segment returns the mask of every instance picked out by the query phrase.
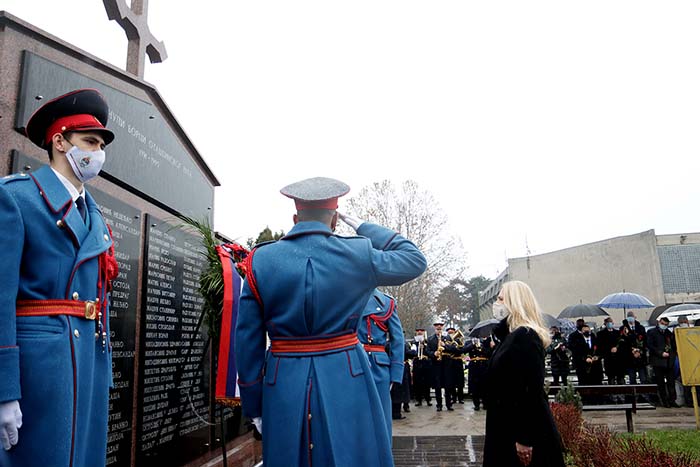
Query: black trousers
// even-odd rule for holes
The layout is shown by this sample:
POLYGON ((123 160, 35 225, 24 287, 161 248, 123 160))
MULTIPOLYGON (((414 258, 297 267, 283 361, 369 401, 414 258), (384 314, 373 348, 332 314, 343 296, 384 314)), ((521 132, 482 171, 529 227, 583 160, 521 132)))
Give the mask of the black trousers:
POLYGON ((675 403, 676 396, 674 376, 673 373, 673 368, 664 366, 665 367, 660 367, 654 366, 654 379, 657 385, 660 401, 665 406, 675 403))
POLYGON ((432 367, 416 367, 414 362, 413 382, 414 380, 414 397, 417 402, 421 402, 424 400, 427 402, 431 402, 430 387, 431 389, 432 367))
POLYGON ((445 404, 448 408, 452 407, 451 392, 454 385, 450 384, 452 379, 449 370, 448 362, 443 359, 443 362, 435 361, 433 364, 433 373, 434 377, 433 386, 435 390, 435 396, 438 408, 443 407, 443 396, 442 391, 445 390, 445 404))

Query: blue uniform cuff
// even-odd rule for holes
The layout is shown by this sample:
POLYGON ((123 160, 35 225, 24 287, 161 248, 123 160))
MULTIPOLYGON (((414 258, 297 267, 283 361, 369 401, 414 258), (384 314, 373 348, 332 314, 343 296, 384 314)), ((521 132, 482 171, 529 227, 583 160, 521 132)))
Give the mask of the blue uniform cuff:
POLYGON ((0 348, 0 402, 5 402, 21 399, 19 367, 19 346, 8 347, 0 348))
POLYGON ((380 250, 385 250, 387 247, 397 234, 397 233, 392 230, 386 228, 378 225, 365 222, 358 229, 356 234, 369 238, 372 244, 373 248, 380 250))

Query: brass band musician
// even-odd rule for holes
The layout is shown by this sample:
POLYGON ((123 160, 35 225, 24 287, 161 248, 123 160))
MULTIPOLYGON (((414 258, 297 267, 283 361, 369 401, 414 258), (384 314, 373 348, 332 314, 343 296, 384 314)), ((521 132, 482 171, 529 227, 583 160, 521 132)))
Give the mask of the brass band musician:
POLYGON ((417 328, 413 344, 415 347, 416 356, 413 360, 413 374, 414 394, 416 401, 416 407, 421 406, 424 400, 427 406, 432 406, 430 390, 432 383, 432 362, 427 351, 427 338, 425 329, 421 328, 417 328))

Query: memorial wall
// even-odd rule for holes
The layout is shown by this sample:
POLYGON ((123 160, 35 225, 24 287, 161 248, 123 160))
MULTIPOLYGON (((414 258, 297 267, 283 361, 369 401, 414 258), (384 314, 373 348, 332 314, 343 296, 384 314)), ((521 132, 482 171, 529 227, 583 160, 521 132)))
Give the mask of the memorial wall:
POLYGON ((240 410, 215 408, 212 399, 212 351, 206 328, 199 325, 203 300, 198 291, 199 275, 204 265, 199 238, 183 226, 177 215, 212 221, 216 179, 153 86, 79 50, 5 12, 0 12, 0 43, 4 44, 0 58, 0 169, 4 173, 35 170, 48 162, 45 152, 32 145, 21 133, 31 113, 47 100, 77 88, 95 88, 104 94, 110 105, 109 127, 115 134, 115 141, 106 148, 107 160, 102 174, 87 185, 112 231, 120 274, 112 284, 110 317, 114 386, 110 392, 107 466, 124 467, 159 465, 175 466, 217 455, 222 436, 227 441, 247 431, 242 425, 240 410))

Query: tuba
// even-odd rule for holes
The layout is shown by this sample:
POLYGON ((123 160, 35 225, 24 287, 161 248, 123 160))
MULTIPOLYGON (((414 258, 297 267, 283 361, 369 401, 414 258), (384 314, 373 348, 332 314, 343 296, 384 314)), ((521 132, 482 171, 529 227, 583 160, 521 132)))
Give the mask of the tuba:
POLYGON ((461 330, 457 330, 453 335, 452 338, 458 346, 462 346, 463 344, 464 335, 463 334, 461 330))

